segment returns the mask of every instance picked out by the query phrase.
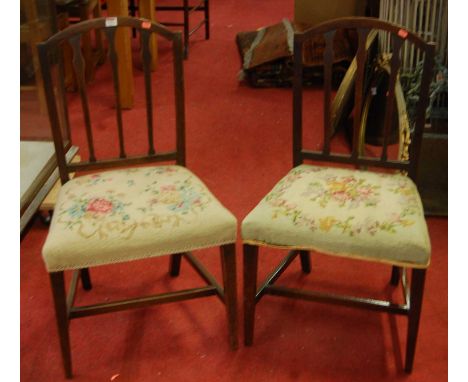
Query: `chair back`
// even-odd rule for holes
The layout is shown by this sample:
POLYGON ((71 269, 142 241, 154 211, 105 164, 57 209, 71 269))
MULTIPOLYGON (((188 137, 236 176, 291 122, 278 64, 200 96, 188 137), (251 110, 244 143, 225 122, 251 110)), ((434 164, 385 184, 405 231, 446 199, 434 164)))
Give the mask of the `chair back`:
POLYGON ((148 20, 125 17, 110 17, 108 18, 98 18, 76 24, 61 31, 38 45, 39 56, 45 91, 49 118, 52 130, 60 176, 62 183, 69 181, 69 172, 93 170, 165 161, 174 161, 180 165, 185 165, 185 122, 184 99, 183 62, 182 40, 180 32, 172 32, 163 26, 148 20), (96 158, 96 152, 87 89, 85 81, 85 63, 81 49, 81 41, 84 35, 96 30, 101 30, 107 39, 109 60, 112 68, 112 77, 115 100, 116 126, 118 135, 118 148, 119 154, 117 158, 96 158), (118 63, 120 58, 116 52, 116 33, 118 28, 135 28, 141 35, 141 53, 144 75, 147 135, 148 147, 146 153, 138 156, 129 156, 126 152, 121 103, 121 85, 119 81, 118 63), (175 150, 164 152, 156 152, 154 144, 153 102, 152 85, 150 40, 153 35, 159 35, 172 43, 172 47, 175 99, 175 119, 176 139, 175 150), (73 69, 77 82, 83 117, 87 149, 89 154, 89 160, 76 163, 68 163, 65 156, 67 146, 71 145, 71 134, 70 141, 64 141, 64 132, 69 131, 69 123, 67 103, 63 83, 63 67, 61 59, 58 66, 60 86, 63 92, 58 92, 53 80, 53 65, 66 43, 70 44, 73 52, 73 69), (57 97, 62 97, 63 115, 57 104, 57 97))
POLYGON ((294 71, 293 94, 293 158, 294 166, 301 164, 305 160, 312 160, 394 169, 405 171, 415 181, 423 131, 426 119, 426 110, 429 100, 429 88, 433 73, 435 44, 427 43, 416 34, 406 30, 403 27, 374 18, 360 17, 348 17, 328 21, 304 31, 294 33, 294 71), (388 91, 386 95, 382 149, 380 157, 366 156, 360 149, 360 131, 365 85, 366 62, 369 51, 366 47, 366 41, 372 30, 389 34, 391 41, 391 51, 390 73, 388 91), (358 45, 356 57, 357 68, 354 95, 354 103, 352 143, 350 154, 335 153, 331 151, 331 141, 333 133, 331 110, 332 82, 332 66, 334 62, 334 39, 335 31, 340 29, 346 29, 355 30, 358 37, 358 45), (389 138, 391 132, 392 116, 396 111, 394 107, 395 99, 395 89, 401 65, 401 48, 405 41, 415 46, 422 54, 424 61, 416 109, 416 118, 411 134, 411 142, 408 159, 390 159, 388 154, 389 138), (326 42, 323 56, 324 68, 324 93, 323 108, 324 124, 323 129, 324 137, 321 151, 306 150, 303 146, 303 73, 304 41, 321 34, 326 42))

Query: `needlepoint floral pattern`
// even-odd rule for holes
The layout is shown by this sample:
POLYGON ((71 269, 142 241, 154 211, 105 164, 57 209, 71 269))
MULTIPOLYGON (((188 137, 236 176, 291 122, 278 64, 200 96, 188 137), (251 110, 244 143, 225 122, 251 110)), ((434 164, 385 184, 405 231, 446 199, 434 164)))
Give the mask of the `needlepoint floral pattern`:
POLYGON ((48 236, 43 248, 42 254, 49 272, 107 264, 184 252, 227 244, 235 243, 237 234, 237 222, 234 216, 225 208, 196 176, 185 167, 174 165, 139 167, 120 170, 114 170, 76 177, 62 186, 58 196, 48 236))
POLYGON ((83 238, 97 237, 104 238, 119 235, 129 239, 137 229, 156 229, 166 226, 176 227, 182 224, 189 224, 197 214, 209 206, 212 200, 211 195, 201 183, 187 171, 183 171, 174 166, 162 166, 160 167, 121 170, 101 173, 75 178, 64 187, 64 197, 57 212, 58 218, 58 224, 62 224, 67 230, 74 231, 83 238))
POLYGON ((353 236, 365 234, 375 235, 381 232, 395 233, 414 224, 416 219, 421 217, 421 210, 417 193, 415 187, 409 179, 402 176, 389 176, 385 174, 379 175, 362 171, 353 171, 303 165, 293 169, 286 177, 281 180, 265 198, 265 203, 271 208, 271 219, 286 218, 293 226, 306 227, 312 231, 327 233, 333 231, 344 235, 353 236), (385 207, 391 194, 396 195, 397 209, 383 214, 375 213, 385 207))
POLYGON ((421 201, 414 183, 407 177, 400 174, 379 173, 349 169, 304 165, 292 169, 243 220, 241 232, 244 243, 256 245, 276 246, 291 249, 313 250, 327 254, 353 258, 368 259, 406 266, 428 267, 430 260, 430 242, 421 201))

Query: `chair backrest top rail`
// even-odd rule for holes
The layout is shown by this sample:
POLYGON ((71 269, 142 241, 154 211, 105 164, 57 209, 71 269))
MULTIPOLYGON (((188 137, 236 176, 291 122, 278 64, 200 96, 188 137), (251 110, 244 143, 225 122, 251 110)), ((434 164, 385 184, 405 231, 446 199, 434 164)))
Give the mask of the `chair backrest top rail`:
POLYGON ((50 45, 57 44, 78 34, 84 33, 90 30, 95 29, 114 27, 128 27, 138 29, 146 29, 159 34, 168 40, 173 41, 175 40, 177 35, 182 33, 179 31, 172 31, 161 24, 142 18, 135 18, 124 16, 117 17, 106 17, 90 19, 70 26, 55 34, 45 41, 38 45, 50 45))

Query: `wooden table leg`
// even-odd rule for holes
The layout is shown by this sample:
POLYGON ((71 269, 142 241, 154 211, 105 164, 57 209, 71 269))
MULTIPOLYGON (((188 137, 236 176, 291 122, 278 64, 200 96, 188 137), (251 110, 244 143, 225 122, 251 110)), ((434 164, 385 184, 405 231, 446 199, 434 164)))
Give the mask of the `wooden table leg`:
MULTIPOLYGON (((131 31, 120 28, 116 34, 116 49, 118 57, 119 57, 118 66, 120 89, 120 97, 121 107, 128 109, 132 108, 134 103, 134 94, 133 71, 131 45, 131 31)), ((107 0, 107 11, 109 16, 128 16, 128 0, 107 0)))
MULTIPOLYGON (((156 18, 155 1, 157 0, 139 0, 139 11, 140 17, 156 22, 156 18)), ((150 47, 151 56, 152 60, 151 65, 151 70, 156 70, 158 61, 158 45, 156 35, 153 34, 153 36, 151 36, 150 47)))

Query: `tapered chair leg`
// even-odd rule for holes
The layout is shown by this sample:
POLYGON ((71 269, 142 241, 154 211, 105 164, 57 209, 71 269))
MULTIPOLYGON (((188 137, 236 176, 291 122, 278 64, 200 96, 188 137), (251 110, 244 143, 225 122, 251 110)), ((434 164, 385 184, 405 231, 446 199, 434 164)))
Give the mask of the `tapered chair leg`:
POLYGON ((69 323, 67 311, 66 296, 64 278, 64 271, 60 272, 56 272, 50 273, 50 278, 53 295, 54 304, 61 350, 64 370, 66 378, 72 378, 72 370, 70 345, 68 325, 69 323))
POLYGON ((300 256, 300 260, 301 264, 302 272, 308 274, 311 272, 311 266, 310 255, 309 251, 299 251, 300 256))
POLYGON ((169 271, 171 277, 176 277, 180 274, 180 270, 182 254, 174 254, 170 256, 170 260, 169 271))
POLYGON ((392 270, 391 279, 390 281, 391 285, 397 286, 400 280, 401 270, 401 268, 396 266, 392 266, 392 270))
POLYGON ((237 302, 236 264, 235 249, 235 244, 229 244, 221 246, 221 258, 223 279, 224 291, 224 299, 226 307, 228 322, 230 348, 235 351, 238 347, 237 302))
POLYGON ((419 326, 425 280, 426 269, 413 269, 411 283, 410 304, 410 308, 408 318, 407 344, 406 349, 405 372, 411 373, 413 366, 416 344, 419 326))
POLYGON ((204 8, 205 24, 205 39, 207 39, 207 41, 210 37, 210 27, 209 8, 209 0, 205 0, 204 8))
POLYGON ((258 258, 258 247, 246 244, 243 246, 244 286, 244 342, 246 346, 252 345, 253 341, 256 298, 258 258))
POLYGON ((89 269, 88 268, 84 268, 80 270, 80 274, 82 285, 84 290, 90 290, 92 289, 92 285, 90 277, 89 269))

